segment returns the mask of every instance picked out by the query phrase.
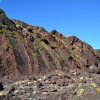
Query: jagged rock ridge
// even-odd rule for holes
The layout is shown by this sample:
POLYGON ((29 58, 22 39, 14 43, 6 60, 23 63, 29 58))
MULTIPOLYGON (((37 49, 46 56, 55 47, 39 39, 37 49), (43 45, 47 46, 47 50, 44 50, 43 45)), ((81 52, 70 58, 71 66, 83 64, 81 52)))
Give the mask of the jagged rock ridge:
POLYGON ((58 73, 62 72, 64 73, 77 72, 80 70, 90 71, 94 72, 98 74, 99 73, 100 65, 100 53, 87 44, 88 43, 83 42, 75 36, 65 37, 60 33, 55 30, 48 32, 42 27, 34 26, 27 24, 21 21, 8 19, 6 15, 2 9, 0 9, 0 77, 11 76, 17 76, 15 77, 26 75, 37 75, 42 74, 53 73, 58 72, 58 73))

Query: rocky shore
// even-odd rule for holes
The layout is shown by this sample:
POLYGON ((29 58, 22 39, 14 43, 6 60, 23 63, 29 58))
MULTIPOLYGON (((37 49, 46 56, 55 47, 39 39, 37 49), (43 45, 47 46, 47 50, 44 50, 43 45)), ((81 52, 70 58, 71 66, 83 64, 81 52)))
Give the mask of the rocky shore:
POLYGON ((17 79, 13 80, 9 79, 9 81, 6 81, 6 77, 5 80, 4 78, 0 86, 1 89, 0 94, 0 100, 95 100, 100 100, 100 75, 92 73, 93 74, 84 73, 86 72, 81 72, 79 73, 71 73, 68 75, 67 75, 63 73, 55 74, 50 74, 45 76, 41 76, 31 77, 33 76, 27 77, 22 77, 19 79, 17 79), (1 88, 3 85, 3 89, 1 88))

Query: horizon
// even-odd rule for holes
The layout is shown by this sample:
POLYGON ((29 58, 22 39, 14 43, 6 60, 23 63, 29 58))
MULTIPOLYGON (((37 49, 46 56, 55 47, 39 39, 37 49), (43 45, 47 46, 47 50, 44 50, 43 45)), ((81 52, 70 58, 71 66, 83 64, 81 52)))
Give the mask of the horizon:
POLYGON ((57 1, 58 0, 52 1, 54 0, 46 1, 47 0, 41 1, 37 0, 37 1, 32 0, 28 1, 21 1, 17 0, 17 1, 10 0, 10 2, 5 0, 0 0, 0 8, 4 10, 7 16, 12 19, 16 19, 35 26, 39 26, 43 27, 49 32, 53 30, 54 29, 56 30, 65 36, 73 35, 74 36, 78 37, 78 38, 92 46, 95 49, 100 49, 100 45, 98 43, 100 42, 99 38, 100 34, 100 23, 100 15, 99 10, 100 12, 100 7, 99 5, 100 1, 98 0, 86 0, 76 0, 78 1, 70 0, 65 0, 62 2, 61 0, 57 1))

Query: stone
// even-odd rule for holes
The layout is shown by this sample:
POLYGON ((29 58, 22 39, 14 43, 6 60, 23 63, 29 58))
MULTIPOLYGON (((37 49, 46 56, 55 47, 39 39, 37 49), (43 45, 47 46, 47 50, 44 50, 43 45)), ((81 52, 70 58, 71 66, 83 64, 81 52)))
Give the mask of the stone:
POLYGON ((100 88, 96 88, 97 93, 99 93, 100 95, 100 88))
POLYGON ((0 81, 0 90, 4 90, 3 85, 0 81))
POLYGON ((7 96, 9 94, 9 90, 3 90, 4 95, 7 96))
POLYGON ((44 95, 48 95, 50 93, 46 92, 41 93, 44 95))
POLYGON ((50 91, 53 92, 57 92, 57 89, 52 87, 51 89, 50 87, 50 91))
POLYGON ((55 80, 51 80, 50 83, 51 84, 56 84, 56 81, 55 80))
POLYGON ((36 94, 38 92, 34 91, 33 90, 33 94, 36 94))
POLYGON ((96 88, 97 87, 96 83, 91 83, 91 87, 92 86, 96 88))
POLYGON ((28 82, 28 86, 32 86, 33 84, 33 82, 28 82))
POLYGON ((67 90, 65 89, 63 89, 58 92, 59 95, 63 95, 67 94, 67 90))
POLYGON ((85 91, 83 88, 79 88, 81 89, 78 89, 77 94, 77 96, 82 96, 85 91))
POLYGON ((98 72, 98 68, 95 66, 90 66, 89 71, 89 72, 93 73, 98 72))
POLYGON ((2 92, 0 92, 0 97, 4 95, 4 93, 2 92))
POLYGON ((59 86, 64 86, 65 83, 64 80, 58 79, 60 80, 57 80, 56 84, 59 86))
POLYGON ((41 82, 39 81, 37 81, 36 84, 38 86, 43 86, 41 82))
POLYGON ((13 86, 12 85, 9 89, 9 93, 11 93, 15 91, 15 87, 13 86))
POLYGON ((16 94, 18 94, 22 91, 18 90, 15 90, 14 93, 16 94))

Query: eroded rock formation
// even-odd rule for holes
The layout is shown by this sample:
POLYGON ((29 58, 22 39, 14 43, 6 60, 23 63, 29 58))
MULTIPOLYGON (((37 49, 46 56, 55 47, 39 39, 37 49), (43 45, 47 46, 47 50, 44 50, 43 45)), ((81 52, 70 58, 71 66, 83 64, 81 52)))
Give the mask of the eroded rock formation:
POLYGON ((13 76, 32 75, 39 74, 52 73, 56 71, 60 72, 61 71, 66 73, 70 73, 72 71, 77 70, 81 70, 89 69, 91 65, 92 66, 93 66, 97 69, 96 73, 100 72, 99 71, 100 65, 100 53, 92 48, 91 46, 86 43, 82 41, 76 37, 75 36, 65 37, 60 33, 55 30, 48 32, 42 27, 35 26, 29 25, 23 22, 16 20, 11 20, 6 17, 5 13, 1 10, 0 11, 0 22, 1 26, 0 37, 0 77, 9 76, 13 76), (13 27, 9 27, 10 25, 13 27), (5 27, 7 26, 10 28, 5 27))

